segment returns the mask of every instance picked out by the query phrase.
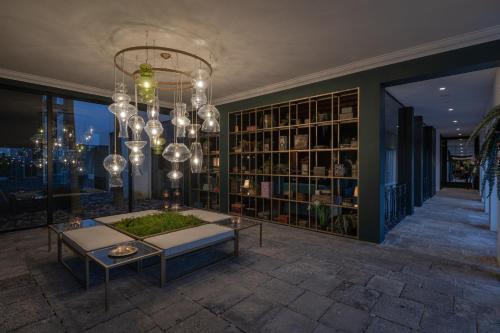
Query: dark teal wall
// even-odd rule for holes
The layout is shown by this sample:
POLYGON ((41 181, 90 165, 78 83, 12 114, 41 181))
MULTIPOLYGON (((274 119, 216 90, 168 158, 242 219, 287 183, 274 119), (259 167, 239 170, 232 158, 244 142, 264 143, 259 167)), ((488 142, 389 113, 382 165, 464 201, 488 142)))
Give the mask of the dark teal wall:
POLYGON ((496 41, 386 66, 320 82, 222 105, 218 108, 221 112, 221 207, 223 211, 228 211, 227 193, 228 173, 228 112, 266 105, 309 96, 341 90, 359 87, 360 93, 359 174, 360 190, 359 233, 361 241, 380 242, 384 239, 383 225, 384 217, 384 172, 385 166, 384 133, 383 91, 386 86, 493 67, 500 66, 500 40, 496 41))

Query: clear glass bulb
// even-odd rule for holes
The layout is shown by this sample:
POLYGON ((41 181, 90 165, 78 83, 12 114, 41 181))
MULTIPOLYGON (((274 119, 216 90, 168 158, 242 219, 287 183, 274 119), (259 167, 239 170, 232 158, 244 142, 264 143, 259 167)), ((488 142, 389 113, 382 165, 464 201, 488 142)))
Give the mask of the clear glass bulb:
POLYGON ((196 135, 199 130, 201 127, 201 125, 199 124, 192 124, 186 127, 188 138, 196 138, 196 135))
POLYGON ((136 140, 140 140, 141 134, 145 126, 145 123, 142 117, 138 115, 133 115, 128 121, 128 125, 131 130, 133 134, 133 139, 136 140))
POLYGON ((172 163, 172 169, 167 175, 167 176, 170 180, 174 181, 178 180, 183 177, 183 174, 180 170, 179 172, 179 167, 178 163, 172 163))
POLYGON ((210 104, 206 104, 206 105, 200 107, 197 113, 199 117, 205 120, 205 119, 212 118, 218 119, 220 117, 220 113, 219 112, 215 106, 210 104))
POLYGON ((162 155, 167 161, 174 162, 183 162, 190 158, 191 154, 189 150, 185 144, 181 143, 170 143, 164 150, 162 154, 162 155))
POLYGON ((150 142, 152 146, 154 146, 158 138, 162 135, 163 131, 163 127, 160 121, 158 120, 148 120, 144 129, 150 139, 150 142))
POLYGON ((172 118, 171 121, 174 126, 181 127, 185 127, 189 125, 191 123, 189 119, 186 115, 187 114, 186 109, 186 104, 184 103, 179 103, 179 102, 175 104, 175 108, 170 113, 172 118))
POLYGON ((127 103, 125 104, 115 102, 108 107, 108 110, 115 115, 119 123, 119 138, 127 138, 128 136, 127 128, 128 124, 128 119, 132 116, 137 114, 137 109, 132 105, 127 103))
POLYGON ((218 121, 214 118, 207 118, 203 123, 201 129, 203 132, 212 133, 219 133, 220 131, 220 125, 218 121))
POLYGON ((131 151, 132 153, 136 153, 141 151, 145 146, 147 143, 147 141, 126 141, 125 144, 131 151))
POLYGON ((148 119, 151 120, 159 120, 159 110, 160 106, 158 97, 156 96, 153 103, 147 105, 147 111, 148 119))
POLYGON ((197 142, 193 142, 191 145, 190 149, 191 155, 190 164, 190 168, 192 173, 198 173, 202 172, 203 164, 203 154, 202 147, 201 143, 197 142))
POLYGON ((110 187, 120 187, 124 185, 121 179, 121 172, 125 169, 126 165, 126 160, 121 155, 117 154, 110 154, 104 159, 103 164, 104 168, 107 170, 111 177, 110 182, 110 187))
POLYGON ((209 79, 210 76, 206 70, 200 68, 196 70, 191 73, 192 83, 193 87, 197 90, 204 90, 208 87, 209 79))
POLYGON ((197 109, 207 103, 207 97, 204 91, 198 91, 198 90, 192 95, 191 102, 193 108, 197 109))

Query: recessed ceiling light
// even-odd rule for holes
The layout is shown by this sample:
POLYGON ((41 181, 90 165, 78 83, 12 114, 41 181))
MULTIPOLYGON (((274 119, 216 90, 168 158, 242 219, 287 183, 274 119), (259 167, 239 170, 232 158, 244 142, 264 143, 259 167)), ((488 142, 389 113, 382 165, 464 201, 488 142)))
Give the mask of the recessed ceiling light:
POLYGON ((458 123, 458 120, 454 120, 451 122, 455 123, 458 123))
POLYGON ((457 131, 461 130, 459 129, 461 128, 456 128, 457 131))
POLYGON ((446 90, 446 87, 440 87, 439 90, 442 91, 446 90))
POLYGON ((453 111, 455 109, 451 108, 448 108, 448 111, 453 111))
POLYGON ((457 134, 460 136, 462 136, 462 133, 457 134))

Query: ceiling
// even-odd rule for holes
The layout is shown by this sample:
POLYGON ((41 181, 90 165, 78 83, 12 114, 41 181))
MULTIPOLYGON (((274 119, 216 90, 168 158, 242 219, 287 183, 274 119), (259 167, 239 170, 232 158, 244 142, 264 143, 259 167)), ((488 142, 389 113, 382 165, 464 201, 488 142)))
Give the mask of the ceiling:
POLYGON ((373 1, 326 0, 306 1, 277 0, 271 1, 200 0, 182 1, 165 0, 147 1, 102 1, 50 0, 46 1, 16 0, 3 7, 0 13, 0 41, 3 49, 0 55, 0 74, 5 77, 16 78, 22 77, 30 81, 108 95, 113 86, 113 55, 121 48, 144 43, 146 30, 155 40, 156 45, 199 51, 210 51, 216 64, 214 79, 214 98, 220 103, 345 74, 354 71, 477 43, 500 38, 500 0, 441 0, 405 1, 395 0, 373 1))
POLYGON ((413 107, 416 115, 422 116, 425 124, 433 126, 445 137, 457 137, 460 132, 464 136, 469 135, 487 111, 491 105, 493 94, 493 86, 495 78, 496 68, 449 76, 391 87, 387 89, 390 93, 406 106, 413 107), (440 88, 446 88, 442 92, 440 88))

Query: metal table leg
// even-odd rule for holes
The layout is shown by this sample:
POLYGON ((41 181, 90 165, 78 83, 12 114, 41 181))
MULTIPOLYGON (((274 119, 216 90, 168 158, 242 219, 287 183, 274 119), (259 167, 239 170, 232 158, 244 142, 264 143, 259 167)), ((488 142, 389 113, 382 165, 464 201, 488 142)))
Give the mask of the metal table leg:
POLYGON ((162 250, 162 252, 160 256, 160 287, 163 287, 166 281, 166 259, 164 254, 162 250))
POLYGON ((106 268, 105 271, 105 310, 108 311, 109 309, 109 269, 106 268))
POLYGON ((48 252, 51 252, 51 230, 48 226, 47 228, 48 232, 48 252))
POLYGON ((262 241, 263 229, 263 225, 261 222, 260 227, 260 247, 262 247, 262 241))
POLYGON ((58 258, 58 262, 61 263, 62 259, 62 234, 59 234, 57 238, 57 248, 58 254, 57 252, 58 258))
POLYGON ((234 245, 234 256, 239 256, 239 230, 235 230, 234 245))
POLYGON ((86 255, 85 257, 85 289, 87 290, 89 289, 90 279, 89 275, 90 265, 90 261, 88 257, 86 255))

